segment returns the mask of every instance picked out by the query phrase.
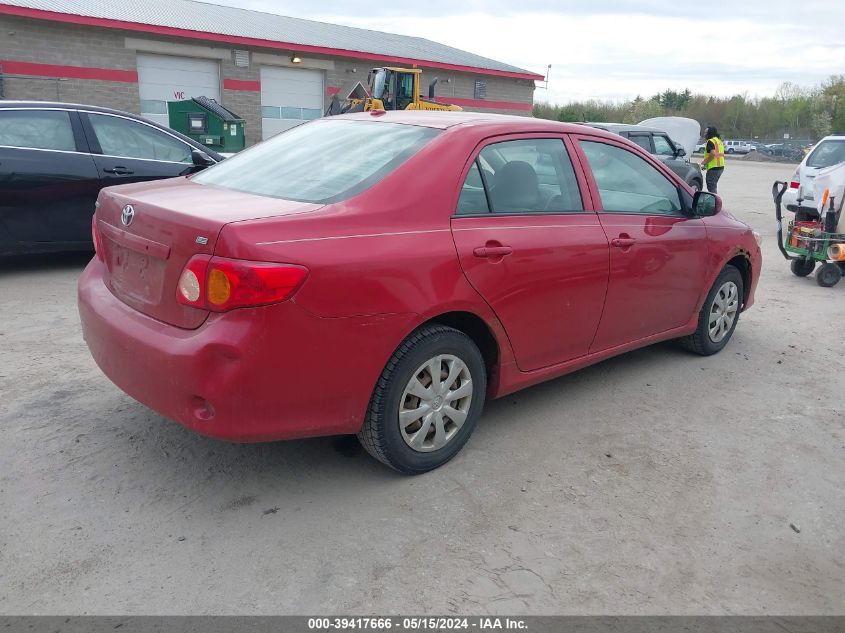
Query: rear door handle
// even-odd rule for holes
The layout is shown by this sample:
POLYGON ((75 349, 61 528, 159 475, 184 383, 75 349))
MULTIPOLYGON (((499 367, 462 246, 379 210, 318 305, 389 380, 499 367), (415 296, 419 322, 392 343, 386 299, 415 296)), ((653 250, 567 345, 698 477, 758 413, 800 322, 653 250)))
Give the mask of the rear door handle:
POLYGON ((626 237, 619 237, 611 240, 611 246, 621 248, 626 248, 631 246, 635 244, 636 240, 634 238, 626 237))
POLYGON ((478 247, 474 249, 473 253, 476 257, 485 258, 499 258, 511 254, 513 251, 512 247, 508 246, 486 246, 484 247, 478 247))
POLYGON ((104 168, 103 170, 104 172, 118 175, 129 175, 134 174, 134 171, 128 169, 128 168, 121 166, 116 166, 113 168, 104 168))

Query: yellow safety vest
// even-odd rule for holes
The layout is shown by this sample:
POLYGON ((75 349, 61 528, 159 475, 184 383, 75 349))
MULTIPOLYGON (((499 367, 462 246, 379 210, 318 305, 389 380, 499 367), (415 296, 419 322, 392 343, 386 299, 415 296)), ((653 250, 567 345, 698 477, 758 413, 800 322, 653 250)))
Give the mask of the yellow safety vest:
MULTIPOLYGON (((706 170, 714 168, 724 168, 725 164, 725 158, 724 145, 720 138, 715 136, 705 140, 707 142, 711 142, 714 144, 715 154, 714 158, 704 161, 702 166, 706 170)), ((706 144, 705 142, 705 156, 706 154, 706 144)))

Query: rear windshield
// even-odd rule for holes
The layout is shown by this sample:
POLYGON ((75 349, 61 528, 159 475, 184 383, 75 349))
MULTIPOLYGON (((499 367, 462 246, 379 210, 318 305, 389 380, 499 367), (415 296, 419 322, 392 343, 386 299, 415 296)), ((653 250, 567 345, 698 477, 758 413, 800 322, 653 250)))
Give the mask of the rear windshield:
POLYGON ((826 168, 845 161, 845 139, 841 140, 828 140, 820 142, 809 156, 806 165, 815 168, 826 168))
POLYGON ((441 131, 436 129, 391 123, 326 119, 298 126, 234 156, 196 175, 192 181, 264 196, 314 203, 330 203, 350 197, 370 187, 395 169, 441 131))

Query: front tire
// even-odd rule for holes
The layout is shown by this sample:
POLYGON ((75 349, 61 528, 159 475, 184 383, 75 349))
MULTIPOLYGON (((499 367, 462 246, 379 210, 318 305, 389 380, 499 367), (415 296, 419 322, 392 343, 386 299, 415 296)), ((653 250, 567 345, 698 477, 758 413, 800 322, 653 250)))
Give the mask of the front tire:
POLYGON ((482 412, 486 395, 486 370, 483 358, 476 344, 463 332, 446 326, 430 325, 416 330, 398 347, 388 362, 375 387, 365 421, 357 437, 364 447, 374 458, 404 474, 420 474, 434 469, 446 463, 459 452, 470 436, 482 412))
POLYGON ((699 179, 695 179, 690 182, 690 185, 695 192, 701 191, 702 189, 702 183, 699 179))
POLYGON ((702 356, 708 356, 718 352, 725 347, 732 336, 738 322, 744 296, 744 285, 742 275, 736 267, 728 265, 721 272, 714 283, 700 311, 697 328, 694 333, 681 339, 681 343, 685 348, 702 356))

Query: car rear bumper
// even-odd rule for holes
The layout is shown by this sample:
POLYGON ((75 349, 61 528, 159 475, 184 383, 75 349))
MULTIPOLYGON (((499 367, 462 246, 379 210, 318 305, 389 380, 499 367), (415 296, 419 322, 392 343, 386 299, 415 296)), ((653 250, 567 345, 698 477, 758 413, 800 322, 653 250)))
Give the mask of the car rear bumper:
POLYGON ((397 324, 402 315, 341 319, 326 319, 314 316, 290 301, 261 308, 236 310, 222 314, 213 314, 196 330, 180 329, 147 316, 119 301, 103 283, 103 265, 95 258, 81 275, 78 287, 78 305, 84 338, 96 362, 109 379, 137 401, 203 435, 244 443, 358 432, 373 388, 390 352, 390 328, 364 327, 376 320, 380 326, 397 324))

